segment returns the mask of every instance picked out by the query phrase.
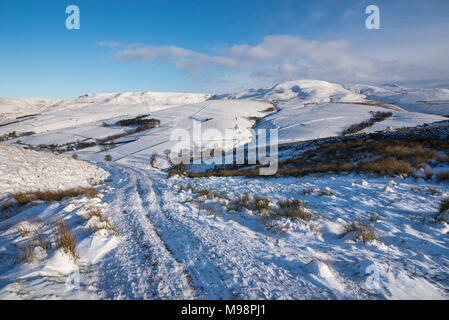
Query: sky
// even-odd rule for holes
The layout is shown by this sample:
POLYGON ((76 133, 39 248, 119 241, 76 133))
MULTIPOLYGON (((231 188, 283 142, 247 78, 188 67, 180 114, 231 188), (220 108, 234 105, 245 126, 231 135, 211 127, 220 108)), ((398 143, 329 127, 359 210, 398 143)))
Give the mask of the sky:
POLYGON ((395 83, 411 87, 449 86, 449 0, 344 1, 224 0, 163 0, 159 1, 75 0, 0 0, 0 97, 72 98, 91 92, 161 91, 222 93, 269 86, 279 82, 301 79, 317 79, 349 84, 360 83, 372 84, 395 83), (364 23, 369 15, 365 11, 368 5, 377 5, 380 11, 380 30, 368 30, 364 23), (66 8, 70 5, 77 5, 80 11, 80 29, 66 29, 66 8))

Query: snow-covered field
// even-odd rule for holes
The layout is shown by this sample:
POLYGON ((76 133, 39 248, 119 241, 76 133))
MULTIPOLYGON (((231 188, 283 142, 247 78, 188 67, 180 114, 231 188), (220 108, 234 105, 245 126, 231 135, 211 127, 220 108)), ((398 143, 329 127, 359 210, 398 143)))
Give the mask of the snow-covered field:
MULTIPOLYGON (((195 249, 194 253, 185 248, 179 248, 181 257, 197 258, 205 269, 197 271, 198 265, 192 265, 193 282, 205 282, 205 275, 227 279, 223 285, 216 278, 217 288, 213 289, 204 284, 203 299, 212 297, 255 299, 364 299, 448 299, 449 246, 448 237, 449 226, 445 223, 434 223, 431 218, 436 214, 440 198, 449 194, 448 186, 415 182, 410 179, 370 178, 352 175, 334 177, 330 176, 312 176, 304 178, 255 179, 237 178, 207 178, 191 180, 183 178, 172 179, 173 185, 191 185, 197 189, 205 188, 224 193, 231 199, 245 193, 270 199, 273 207, 282 199, 299 199, 305 202, 315 217, 309 222, 285 218, 276 219, 268 235, 262 219, 253 211, 245 209, 241 212, 227 211, 226 206, 228 200, 217 197, 206 201, 201 216, 197 216, 197 204, 185 201, 196 197, 186 190, 177 194, 166 189, 163 193, 163 199, 174 225, 179 227, 179 234, 167 230, 165 234, 171 243, 175 243, 178 235, 200 239, 205 245, 195 249), (373 223, 379 240, 366 242, 356 241, 353 233, 346 234, 344 229, 353 221, 373 223), (378 278, 370 277, 365 269, 372 264, 378 278), (209 268, 210 264, 218 267, 212 272, 209 268), (206 208, 211 208, 216 216, 208 212, 206 208), (304 190, 311 190, 310 194, 303 195, 304 190), (217 269, 221 269, 218 275, 213 275, 217 269)), ((166 224, 162 218, 157 227, 163 228, 166 224)))
MULTIPOLYGON (((223 149, 241 146, 256 139, 254 129, 278 129, 280 144, 341 135, 346 127, 366 121, 376 112, 392 112, 391 116, 363 129, 362 133, 417 126, 447 120, 449 106, 440 103, 437 108, 417 108, 421 101, 444 101, 448 94, 443 90, 416 90, 401 88, 401 99, 389 99, 397 87, 344 86, 315 80, 298 80, 268 88, 223 95, 160 93, 91 94, 70 100, 53 101, 49 106, 27 105, 26 111, 1 107, 9 120, 0 121, 0 135, 4 140, 0 146, 0 199, 9 200, 17 193, 95 187, 99 194, 82 194, 50 202, 39 201, 15 207, 10 205, 0 208, 0 299, 58 299, 77 298, 100 299, 369 299, 447 299, 449 295, 449 227, 445 219, 435 220, 441 200, 449 195, 447 181, 371 176, 364 174, 314 174, 299 178, 272 178, 214 177, 193 179, 183 176, 169 177, 164 169, 169 165, 164 153, 177 142, 169 139, 174 129, 184 129, 195 139, 192 126, 201 124, 202 129, 234 130, 233 140, 223 142, 223 149), (276 212, 282 199, 297 199, 305 202, 311 221, 279 216, 268 219, 265 212, 249 207, 235 208, 231 205, 246 192, 252 202, 258 196, 269 200, 268 210, 276 212), (161 120, 159 127, 133 132, 131 127, 117 125, 117 121, 139 117, 161 120), (353 222, 369 227, 375 235, 372 240, 358 241, 356 232, 346 230, 353 222), (76 239, 73 253, 57 242, 63 224, 76 239), (124 133, 110 145, 102 145, 102 139, 124 133), (13 136, 13 132, 35 132, 26 136, 13 136), (209 192, 207 199, 199 195, 201 188, 209 192), (73 155, 90 163, 71 159, 73 155), (110 155, 113 161, 105 161, 105 155, 110 155), (14 116, 31 115, 14 120, 14 116)), ((213 141, 209 136, 202 143, 213 141)))
POLYGON ((223 141, 223 150, 254 140, 255 134, 249 129, 278 129, 280 143, 298 141, 340 135, 348 126, 368 120, 372 111, 394 112, 392 117, 364 130, 366 132, 420 125, 448 119, 435 114, 408 112, 399 107, 367 100, 365 96, 346 89, 342 85, 313 80, 300 80, 281 84, 270 88, 216 96, 196 94, 150 93, 100 94, 91 94, 72 100, 62 101, 54 110, 18 120, 16 123, 0 122, 0 136, 8 134, 13 131, 22 132, 35 132, 36 134, 11 140, 6 143, 17 145, 19 139, 20 145, 27 144, 37 148, 40 144, 57 144, 61 145, 74 144, 78 141, 93 141, 124 132, 127 128, 118 127, 113 125, 118 120, 149 114, 151 118, 159 119, 161 123, 159 128, 145 131, 117 140, 118 144, 112 150, 101 150, 97 145, 75 153, 79 155, 80 159, 101 161, 107 153, 115 160, 122 159, 148 159, 153 153, 162 154, 176 143, 170 140, 171 133, 176 129, 185 129, 192 135, 194 124, 201 124, 204 133, 209 128, 218 130, 223 136, 225 129, 234 129, 236 141, 223 141), (274 104, 278 111, 266 111, 272 109, 274 104), (120 144, 122 140, 130 143, 120 144), (105 123, 111 126, 105 127, 105 123))

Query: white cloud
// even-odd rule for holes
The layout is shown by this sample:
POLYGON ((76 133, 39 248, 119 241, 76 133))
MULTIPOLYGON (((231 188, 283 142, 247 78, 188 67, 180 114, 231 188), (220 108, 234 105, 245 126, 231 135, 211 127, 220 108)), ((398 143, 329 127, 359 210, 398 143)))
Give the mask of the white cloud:
POLYGON ((302 78, 314 78, 332 81, 357 82, 399 81, 408 80, 412 77, 427 78, 436 76, 430 71, 425 69, 402 64, 398 62, 377 61, 354 53, 349 42, 345 41, 320 41, 306 40, 297 36, 285 35, 266 36, 260 44, 256 45, 242 44, 219 50, 216 55, 210 55, 174 46, 143 46, 119 50, 115 56, 122 61, 136 61, 143 62, 157 60, 175 64, 177 68, 197 78, 206 73, 211 74, 211 70, 220 76, 220 73, 229 80, 229 73, 233 74, 236 78, 249 77, 253 79, 264 79, 274 81, 281 81, 302 78))

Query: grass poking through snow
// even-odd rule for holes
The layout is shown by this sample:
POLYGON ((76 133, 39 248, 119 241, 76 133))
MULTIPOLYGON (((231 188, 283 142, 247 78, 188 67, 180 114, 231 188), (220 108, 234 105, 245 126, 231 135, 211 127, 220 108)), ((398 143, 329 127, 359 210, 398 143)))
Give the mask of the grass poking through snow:
POLYGON ((76 197, 81 195, 85 196, 89 198, 93 198, 98 195, 99 191, 94 188, 90 187, 88 188, 79 188, 66 190, 50 191, 41 191, 31 192, 17 193, 12 196, 19 205, 24 205, 38 200, 48 202, 55 201, 59 201, 67 197, 76 197))

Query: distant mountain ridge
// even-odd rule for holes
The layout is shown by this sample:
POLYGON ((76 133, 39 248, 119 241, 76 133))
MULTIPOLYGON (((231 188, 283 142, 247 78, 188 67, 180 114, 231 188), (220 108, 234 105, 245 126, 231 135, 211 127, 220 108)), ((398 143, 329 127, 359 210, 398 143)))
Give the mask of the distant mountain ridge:
POLYGON ((202 102, 212 96, 209 94, 185 93, 167 92, 126 92, 122 93, 90 93, 74 99, 61 100, 57 100, 34 98, 0 98, 0 120, 14 119, 21 116, 50 111, 58 111, 81 108, 91 105, 120 106, 134 106, 177 105, 202 102))
POLYGON ((239 92, 214 95, 210 94, 163 92, 135 92, 113 93, 90 93, 73 99, 59 100, 32 98, 0 98, 0 121, 43 112, 68 110, 100 105, 111 106, 170 106, 197 103, 210 99, 247 99, 273 101, 277 101, 281 104, 285 103, 301 105, 317 103, 361 103, 373 101, 395 105, 407 111, 449 116, 449 89, 441 88, 425 88, 419 89, 402 87, 396 84, 384 84, 379 86, 367 85, 344 85, 318 80, 297 80, 277 84, 271 87, 247 90, 239 92))

